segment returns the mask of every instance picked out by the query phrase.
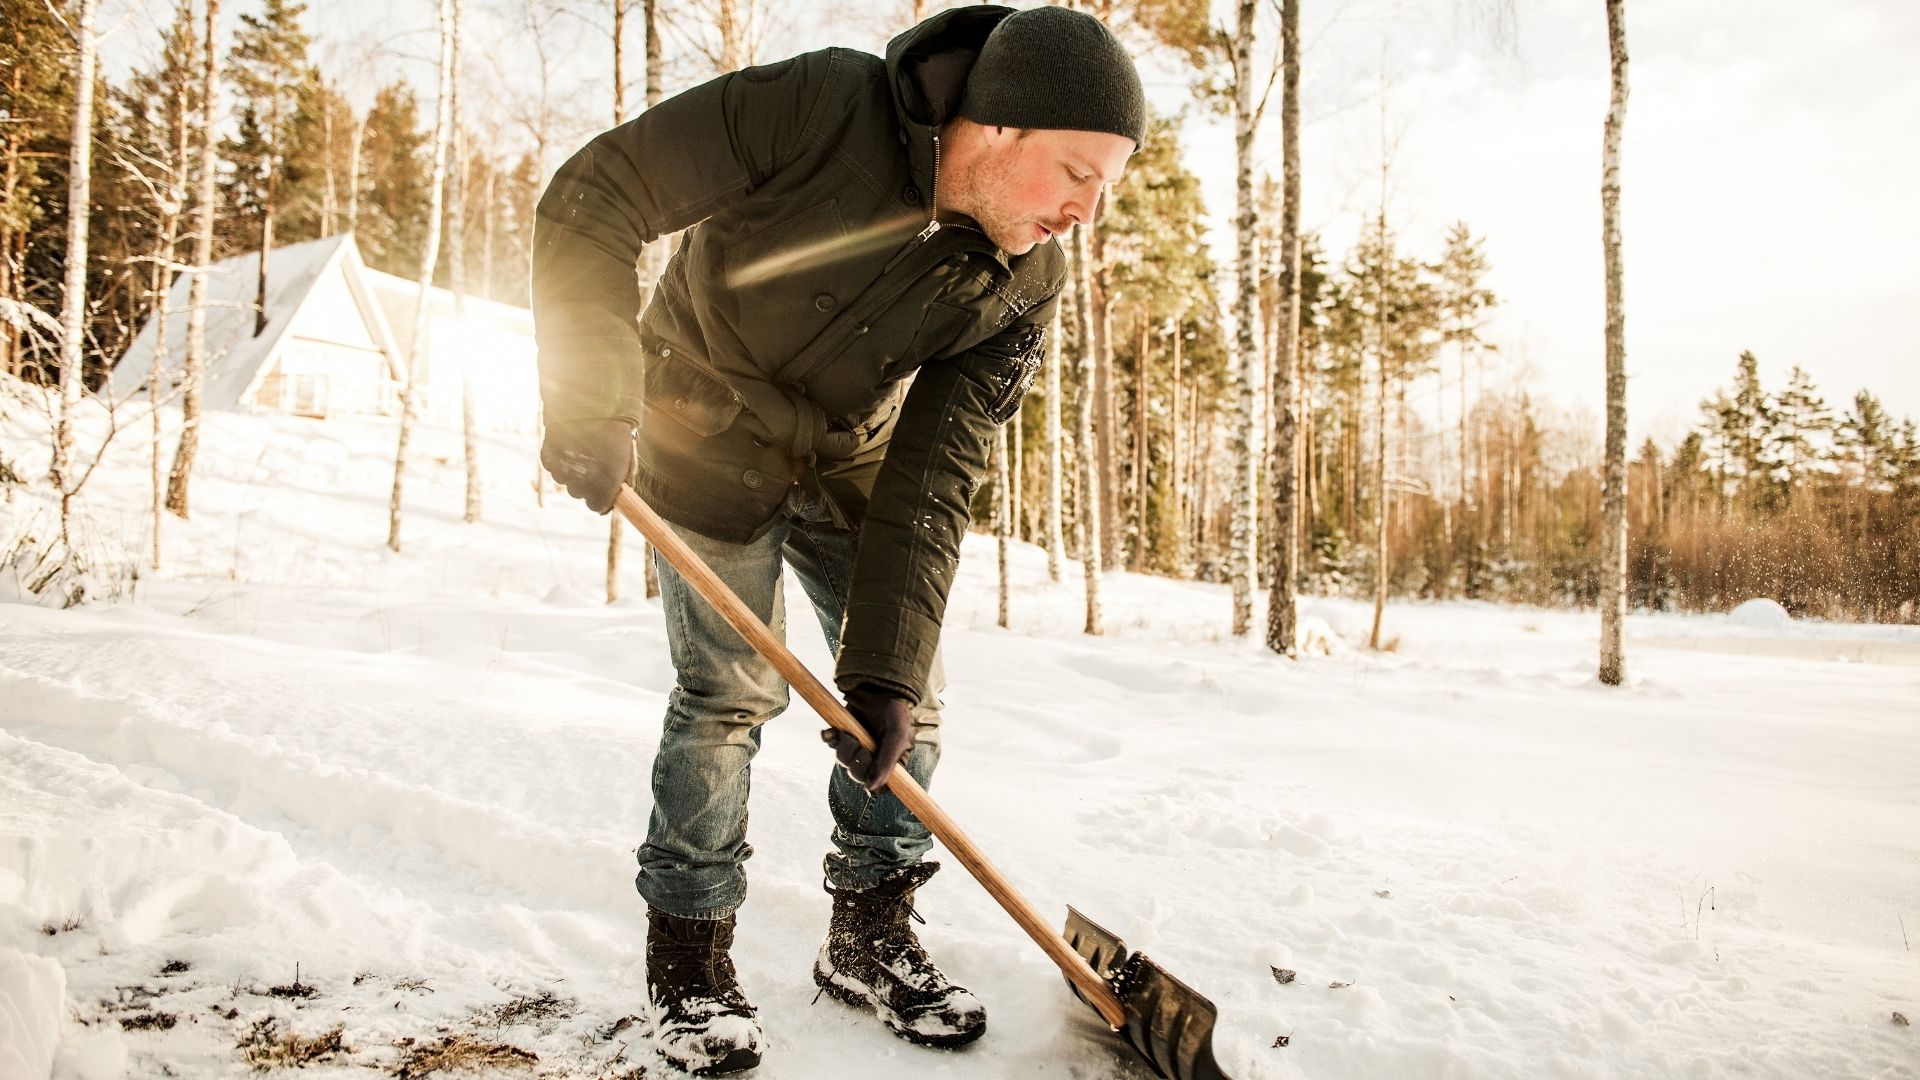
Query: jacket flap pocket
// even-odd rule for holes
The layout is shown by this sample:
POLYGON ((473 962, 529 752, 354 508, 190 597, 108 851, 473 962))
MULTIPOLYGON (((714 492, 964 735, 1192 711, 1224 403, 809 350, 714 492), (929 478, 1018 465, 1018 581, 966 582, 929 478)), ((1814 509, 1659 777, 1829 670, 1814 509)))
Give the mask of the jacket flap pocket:
POLYGON ((928 303, 920 325, 904 357, 913 368, 933 358, 956 353, 962 331, 973 316, 967 309, 940 301, 928 303))
MULTIPOLYGON (((730 247, 725 254, 728 288, 742 289, 785 278, 797 271, 813 270, 844 255, 842 242, 846 232, 835 199, 828 199, 784 221, 771 225, 730 247)), ((804 291, 788 284, 788 290, 804 291)))
POLYGON ((646 402, 655 412, 670 417, 703 439, 729 429, 743 408, 743 402, 729 386, 691 364, 649 353, 646 357, 644 383, 646 402))

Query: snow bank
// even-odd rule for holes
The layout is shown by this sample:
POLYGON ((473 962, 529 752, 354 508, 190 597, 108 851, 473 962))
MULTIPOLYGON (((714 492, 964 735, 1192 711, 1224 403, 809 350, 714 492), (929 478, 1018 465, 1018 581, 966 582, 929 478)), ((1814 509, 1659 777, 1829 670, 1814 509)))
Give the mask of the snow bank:
POLYGON ((66 979, 60 964, 52 959, 26 955, 16 949, 0 949, 0 1077, 22 1080, 42 1080, 49 1077, 64 1027, 66 979))
POLYGON ((1735 607, 1729 615, 1729 621, 1734 625, 1752 628, 1777 628, 1791 626, 1792 618, 1782 605, 1769 598, 1753 598, 1735 607))

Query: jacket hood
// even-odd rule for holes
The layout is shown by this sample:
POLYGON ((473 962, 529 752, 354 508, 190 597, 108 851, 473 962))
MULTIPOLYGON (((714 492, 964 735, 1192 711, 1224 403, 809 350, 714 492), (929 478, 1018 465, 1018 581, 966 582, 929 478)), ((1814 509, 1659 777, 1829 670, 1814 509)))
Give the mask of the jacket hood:
POLYGON ((965 91, 967 77, 982 46, 995 27, 1016 9, 998 5, 982 4, 942 11, 891 39, 884 57, 896 107, 903 120, 935 128, 957 112, 965 91))
POLYGON ((981 4, 942 11, 895 37, 888 44, 885 60, 894 106, 899 118, 901 141, 906 145, 912 172, 931 200, 935 177, 934 140, 942 123, 956 115, 965 92, 967 76, 991 31, 1016 9, 1004 6, 981 4))

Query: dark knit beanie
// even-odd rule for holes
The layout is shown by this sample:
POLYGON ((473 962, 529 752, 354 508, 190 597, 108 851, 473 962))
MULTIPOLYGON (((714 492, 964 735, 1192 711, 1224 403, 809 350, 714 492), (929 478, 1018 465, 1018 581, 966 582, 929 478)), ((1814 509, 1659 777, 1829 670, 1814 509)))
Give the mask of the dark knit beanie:
POLYGON ((1105 132, 1131 138, 1138 147, 1144 140, 1147 112, 1141 82, 1131 57, 1110 30, 1091 14, 1047 5, 1017 12, 1004 18, 988 36, 969 74, 959 114, 982 125, 1105 132))

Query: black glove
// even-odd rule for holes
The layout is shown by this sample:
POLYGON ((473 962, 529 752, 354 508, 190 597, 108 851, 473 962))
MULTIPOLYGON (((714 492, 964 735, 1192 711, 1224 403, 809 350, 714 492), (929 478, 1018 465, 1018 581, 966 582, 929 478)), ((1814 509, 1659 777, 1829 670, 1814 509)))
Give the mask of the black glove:
POLYGON ((847 708, 875 742, 876 751, 870 752, 861 746, 855 737, 831 728, 822 732, 822 739, 834 748, 839 764, 872 795, 885 787, 895 767, 911 748, 914 740, 914 726, 911 703, 886 689, 863 683, 846 694, 847 708))
POLYGON ((547 426, 540 454, 541 465, 570 495, 582 499, 595 514, 605 514, 612 508, 619 485, 627 480, 633 471, 636 433, 634 425, 626 419, 608 418, 555 423, 547 426))

